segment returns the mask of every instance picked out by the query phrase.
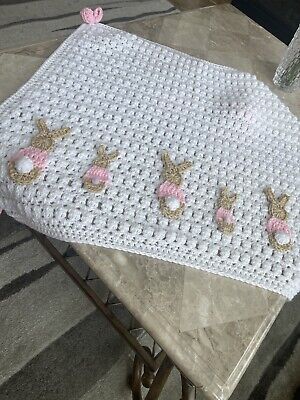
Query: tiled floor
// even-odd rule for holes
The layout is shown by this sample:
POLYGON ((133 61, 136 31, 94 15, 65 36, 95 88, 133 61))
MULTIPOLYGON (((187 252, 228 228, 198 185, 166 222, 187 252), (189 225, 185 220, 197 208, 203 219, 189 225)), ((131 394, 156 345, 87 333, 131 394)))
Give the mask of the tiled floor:
MULTIPOLYGON (((89 0, 79 0, 75 1, 71 0, 8 0, 0 3, 0 49, 3 49, 27 45, 49 39, 62 37, 70 33, 81 24, 81 20, 79 12, 82 8, 95 4, 89 0)), ((110 24, 115 22, 135 20, 161 15, 165 15, 180 12, 167 0, 101 0, 100 3, 104 11, 103 22, 110 24)))
MULTIPOLYGON (((7 0, 0 3, 0 49, 15 48, 24 45, 28 45, 53 38, 59 38, 71 33, 81 22, 79 14, 80 9, 91 4, 89 0, 79 0, 75 2, 71 0, 7 0)), ((231 0, 131 0, 127 1, 121 0, 114 1, 113 3, 109 0, 102 0, 101 4, 104 10, 104 16, 103 21, 109 24, 118 23, 124 21, 145 19, 184 11, 195 10, 200 8, 209 7, 217 4, 230 3, 231 0)))

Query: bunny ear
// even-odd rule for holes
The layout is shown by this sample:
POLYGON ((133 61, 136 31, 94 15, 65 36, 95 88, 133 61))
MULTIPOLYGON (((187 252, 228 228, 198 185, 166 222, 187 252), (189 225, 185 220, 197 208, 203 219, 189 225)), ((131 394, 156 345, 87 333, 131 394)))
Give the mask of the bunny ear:
POLYGON ((169 155, 168 152, 164 152, 163 154, 162 152, 162 161, 165 168, 166 168, 172 165, 172 163, 169 155))
POLYGON ((231 199, 232 203, 236 203, 235 202, 237 198, 237 194, 236 193, 230 196, 230 201, 231 199))
POLYGON ((269 187, 267 188, 266 189, 265 187, 264 192, 269 202, 274 202, 276 199, 274 194, 271 188, 269 187))
POLYGON ((111 161, 115 159, 119 156, 119 152, 116 150, 117 151, 113 151, 113 152, 109 154, 109 160, 111 161))
POLYGON ((39 133, 40 134, 44 134, 44 135, 49 133, 49 129, 47 127, 46 122, 42 119, 38 119, 37 122, 36 122, 39 133))
POLYGON ((237 194, 235 193, 233 193, 231 194, 226 186, 222 188, 221 187, 220 196, 221 198, 226 199, 232 203, 232 204, 235 203, 235 202, 237 198, 237 194))
POLYGON ((70 128, 62 128, 60 129, 59 129, 49 132, 49 136, 53 139, 56 139, 64 137, 70 132, 70 128))
POLYGON ((229 191, 228 193, 228 188, 225 186, 226 187, 222 187, 220 190, 220 197, 225 198, 223 197, 228 197, 229 191))
POLYGON ((190 168, 191 168, 192 164, 192 162, 186 161, 185 161, 181 163, 177 166, 180 172, 183 172, 190 168))
POLYGON ((98 148, 97 154, 99 158, 103 157, 105 153, 105 147, 104 145, 100 145, 99 150, 98 148))
POLYGON ((278 198, 279 205, 280 204, 283 208, 286 205, 289 199, 289 196, 285 194, 284 194, 282 195, 278 198))

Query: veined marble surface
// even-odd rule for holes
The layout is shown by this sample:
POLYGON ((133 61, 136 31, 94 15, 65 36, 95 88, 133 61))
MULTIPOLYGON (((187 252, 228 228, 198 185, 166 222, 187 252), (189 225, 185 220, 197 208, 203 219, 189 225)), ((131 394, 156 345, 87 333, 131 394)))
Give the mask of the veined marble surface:
MULTIPOLYGON (((187 377, 205 392, 209 399, 228 399, 261 342, 270 328, 285 300, 280 296, 246 284, 177 265, 143 257, 86 245, 73 245, 98 275, 165 350, 187 377)), ((296 115, 300 116, 300 97, 297 93, 289 94, 280 91, 273 86, 272 79, 275 70, 285 50, 286 46, 233 7, 228 5, 208 7, 198 10, 136 22, 115 24, 117 27, 210 61, 234 67, 243 71, 254 73, 272 89, 290 108, 296 115)), ((18 89, 59 44, 62 40, 52 40, 38 45, 2 52, 0 59, 2 83, 0 93, 1 100, 18 89)))
POLYGON ((284 303, 284 298, 271 292, 226 278, 221 278, 216 281, 214 276, 200 270, 190 271, 190 268, 145 257, 88 245, 74 245, 74 248, 111 291, 115 294, 147 331, 167 353, 179 369, 199 388, 204 392, 209 399, 228 399, 284 303), (262 316, 256 308, 255 296, 263 302, 261 306, 262 316), (230 316, 232 312, 236 319, 224 323, 223 314, 230 316), (203 314, 210 318, 204 318, 206 327, 201 327, 203 314))

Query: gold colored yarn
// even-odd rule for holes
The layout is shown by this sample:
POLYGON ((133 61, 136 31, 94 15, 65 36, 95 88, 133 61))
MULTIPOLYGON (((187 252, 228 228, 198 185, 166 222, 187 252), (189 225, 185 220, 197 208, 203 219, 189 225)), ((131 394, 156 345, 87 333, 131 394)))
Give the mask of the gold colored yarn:
MULTIPOLYGON (((50 152, 54 148, 56 139, 65 137, 69 132, 71 128, 63 128, 50 131, 47 126, 45 121, 42 119, 38 119, 37 122, 38 134, 32 138, 31 142, 31 146, 44 151, 50 152)), ((31 171, 27 173, 21 173, 16 170, 14 161, 8 161, 8 174, 12 181, 18 184, 24 185, 28 185, 32 183, 41 175, 43 171, 37 167, 33 167, 31 171)))
POLYGON ((191 162, 187 161, 185 161, 177 165, 172 162, 168 153, 169 152, 164 152, 162 155, 162 160, 164 169, 162 175, 164 179, 165 180, 176 185, 176 186, 180 186, 182 183, 183 179, 182 174, 187 170, 191 168, 192 164, 191 162))
POLYGON ((91 180, 87 180, 83 183, 83 187, 87 190, 91 192, 96 193, 101 192, 105 187, 105 183, 93 184, 91 180))
MULTIPOLYGON (((114 160, 119 156, 119 152, 117 150, 112 152, 110 154, 106 152, 105 147, 104 145, 101 145, 98 150, 97 152, 97 156, 93 162, 93 165, 102 168, 106 169, 112 162, 114 160)), ((105 183, 93 184, 91 179, 84 179, 83 186, 85 189, 89 191, 94 193, 98 193, 104 190, 106 185, 105 183)))
POLYGON ((274 193, 270 187, 263 189, 268 201, 268 211, 270 216, 286 221, 288 217, 288 213, 285 209, 285 207, 290 197, 286 194, 281 195, 277 199, 274 193))
POLYGON ((39 168, 35 167, 29 172, 27 173, 20 173, 16 170, 14 162, 10 161, 8 161, 8 173, 11 179, 16 183, 22 185, 26 185, 30 184, 36 180, 41 174, 42 172, 39 168))
POLYGON ((269 242, 274 249, 280 252, 286 252, 290 250, 291 250, 292 246, 292 242, 290 241, 289 243, 283 244, 278 243, 278 242, 275 237, 275 233, 269 233, 268 236, 269 242))
POLYGON ((228 189, 229 188, 225 187, 221 189, 220 194, 218 201, 218 208, 220 208, 222 207, 227 210, 232 210, 237 198, 237 194, 230 194, 228 189))
MULTIPOLYGON (((286 221, 288 217, 288 212, 284 209, 290 197, 286 194, 283 194, 277 198, 276 197, 272 189, 269 187, 264 189, 265 194, 268 202, 268 212, 270 217, 274 217, 283 221, 286 221)), ((292 241, 288 243, 284 244, 279 244, 275 237, 275 232, 272 233, 268 233, 269 242, 274 249, 280 252, 286 252, 292 249, 292 241)))
POLYGON ((219 221, 221 222, 218 222, 218 227, 221 232, 227 234, 232 234, 234 232, 235 226, 234 224, 229 224, 223 221, 219 221))
POLYGON ((93 163, 95 165, 102 168, 107 168, 112 162, 114 160, 119 156, 119 152, 116 150, 109 154, 106 152, 105 147, 104 145, 101 145, 98 150, 97 152, 97 156, 93 163))
POLYGON ((37 122, 38 134, 33 138, 31 142, 31 146, 47 152, 52 151, 55 145, 55 141, 66 136, 70 131, 70 128, 62 128, 51 131, 48 128, 45 121, 42 119, 38 119, 37 122))
MULTIPOLYGON (((185 161, 177 165, 172 162, 168 152, 164 152, 162 155, 163 169, 162 175, 164 180, 176 185, 176 186, 180 187, 183 181, 183 177, 182 175, 186 170, 191 169, 192 163, 188 161, 185 161)), ((159 207, 161 212, 166 218, 173 219, 178 219, 182 214, 185 208, 185 204, 180 202, 180 206, 175 210, 171 210, 166 203, 166 198, 159 198, 159 207)))
MULTIPOLYGON (((229 188, 225 187, 221 189, 217 205, 218 208, 223 208, 230 211, 232 210, 237 198, 237 194, 230 194, 228 189, 229 188)), ((223 233, 227 234, 231 234, 233 233, 235 228, 235 224, 231 223, 228 223, 224 221, 217 221, 218 227, 219 230, 223 233)))
POLYGON ((173 219, 179 219, 179 218, 182 214, 184 210, 185 206, 183 203, 180 203, 180 205, 176 210, 172 210, 167 206, 165 198, 160 198, 159 201, 159 207, 161 212, 166 218, 173 219))

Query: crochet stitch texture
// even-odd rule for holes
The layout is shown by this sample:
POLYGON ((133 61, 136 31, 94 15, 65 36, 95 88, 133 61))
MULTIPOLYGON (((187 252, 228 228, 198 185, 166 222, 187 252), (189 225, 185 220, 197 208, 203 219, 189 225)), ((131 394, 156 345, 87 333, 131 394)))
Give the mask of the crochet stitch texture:
POLYGON ((46 62, 27 84, 0 107, 0 207, 17 220, 52 237, 68 241, 94 244, 138 253, 194 267, 263 287, 291 298, 299 291, 299 204, 299 141, 300 125, 297 119, 264 84, 251 75, 203 61, 108 26, 98 24, 79 27, 46 62), (53 129, 65 126, 72 128, 72 134, 65 138, 49 156, 48 163, 41 179, 27 186, 16 185, 8 176, 7 162, 15 151, 28 145, 35 130, 35 120, 42 117, 53 129), (182 189, 186 197, 186 207, 179 219, 173 220, 164 217, 160 211, 155 190, 161 183, 161 154, 166 150, 177 164, 189 159, 194 165, 184 179, 182 189), (290 197, 287 209, 289 216, 288 222, 293 234, 293 247, 288 253, 277 252, 269 243, 266 225, 268 217, 268 205, 262 189, 271 186, 277 196, 286 192, 290 197), (91 164, 91 155, 96 153, 100 143, 111 151, 119 150, 121 162, 111 163, 110 168, 112 182, 105 194, 95 195, 82 187, 82 178, 91 164), (224 235, 218 229, 215 217, 220 187, 226 186, 239 196, 234 207, 235 229, 232 235, 224 235))

